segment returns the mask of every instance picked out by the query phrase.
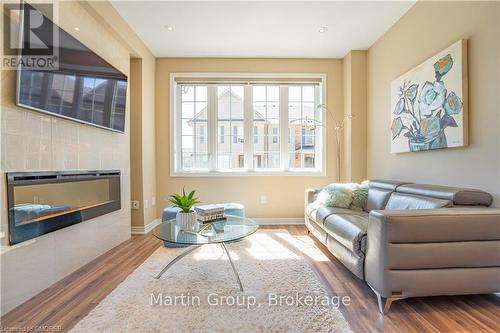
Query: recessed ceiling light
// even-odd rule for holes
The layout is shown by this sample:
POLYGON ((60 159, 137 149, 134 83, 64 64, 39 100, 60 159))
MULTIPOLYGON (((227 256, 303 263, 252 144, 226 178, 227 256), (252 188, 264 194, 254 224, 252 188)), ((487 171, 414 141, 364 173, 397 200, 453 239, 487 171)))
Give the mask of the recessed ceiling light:
POLYGON ((170 32, 174 30, 173 26, 169 25, 166 25, 165 27, 169 32, 170 30, 170 32))
POLYGON ((321 27, 320 27, 318 31, 320 32, 318 33, 324 33, 328 31, 328 28, 325 26, 321 27))
POLYGON ((76 31, 80 31, 80 28, 78 27, 74 27, 75 32, 76 31))

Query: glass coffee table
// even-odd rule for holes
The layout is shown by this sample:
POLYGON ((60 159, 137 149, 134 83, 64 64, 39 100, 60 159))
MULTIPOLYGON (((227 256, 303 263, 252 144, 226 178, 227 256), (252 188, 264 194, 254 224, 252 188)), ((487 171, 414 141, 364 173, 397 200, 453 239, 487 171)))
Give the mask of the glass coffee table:
POLYGON ((189 247, 170 262, 161 270, 155 278, 158 279, 173 265, 182 258, 203 245, 208 244, 220 244, 227 255, 241 291, 243 291, 242 283, 226 245, 228 243, 240 240, 252 234, 257 231, 258 226, 253 220, 243 217, 228 215, 226 219, 206 224, 197 223, 189 230, 181 230, 174 219, 166 221, 153 229, 153 234, 159 239, 165 242, 184 245, 189 245, 189 247))

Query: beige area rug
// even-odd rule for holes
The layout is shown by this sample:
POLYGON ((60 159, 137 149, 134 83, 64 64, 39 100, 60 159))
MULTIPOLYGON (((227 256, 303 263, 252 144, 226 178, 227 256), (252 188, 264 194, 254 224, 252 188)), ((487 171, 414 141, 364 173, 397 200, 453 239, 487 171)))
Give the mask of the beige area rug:
POLYGON ((294 237, 284 230, 259 231, 240 242, 227 244, 242 281, 245 292, 240 291, 227 257, 219 245, 204 245, 180 260, 158 280, 152 277, 184 249, 160 248, 156 251, 94 309, 73 328, 71 332, 351 332, 348 324, 340 312, 335 295, 329 294, 305 257, 323 256, 321 252, 308 237, 294 237), (308 296, 311 302, 305 303, 308 296))

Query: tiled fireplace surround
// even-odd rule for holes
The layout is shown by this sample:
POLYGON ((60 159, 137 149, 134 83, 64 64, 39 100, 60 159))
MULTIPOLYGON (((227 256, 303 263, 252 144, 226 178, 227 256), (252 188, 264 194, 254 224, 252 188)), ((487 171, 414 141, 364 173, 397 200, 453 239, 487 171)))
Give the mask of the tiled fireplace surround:
MULTIPOLYGON (((127 114, 125 135, 19 108, 15 104, 15 71, 1 71, 1 170, 0 177, 1 221, 1 252, 0 256, 1 272, 1 292, 2 296, 1 315, 5 313, 67 275, 130 237, 130 110, 127 102, 127 114), (6 172, 15 171, 66 170, 72 169, 86 170, 93 169, 113 169, 121 171, 121 195, 122 205, 120 210, 42 236, 13 246, 8 246, 8 230, 6 192, 6 172)), ((69 32, 75 24, 80 27, 79 39, 120 70, 128 75, 129 69, 130 53, 105 27, 97 21, 77 2, 60 2, 59 7, 59 25, 69 32)))
POLYGON ((130 199, 128 167, 124 162, 128 163, 128 136, 35 113, 18 109, 3 108, 2 113, 2 169, 1 182, 2 204, 2 251, 1 256, 2 274, 1 279, 2 313, 37 293, 106 251, 130 237, 130 214, 129 205, 130 199), (11 247, 8 244, 8 237, 5 172, 31 170, 67 170, 71 169, 118 169, 122 171, 121 183, 122 209, 118 211, 56 231, 11 247))

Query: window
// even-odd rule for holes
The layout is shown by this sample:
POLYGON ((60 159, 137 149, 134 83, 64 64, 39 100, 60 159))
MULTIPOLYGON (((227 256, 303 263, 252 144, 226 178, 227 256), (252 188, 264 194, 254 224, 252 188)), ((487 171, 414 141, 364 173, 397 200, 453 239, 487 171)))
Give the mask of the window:
POLYGON ((124 128, 125 118, 125 112, 126 104, 125 106, 127 86, 126 82, 122 81, 117 81, 114 87, 112 102, 111 115, 110 124, 112 128, 124 128))
POLYGON ((105 98, 106 84, 107 80, 102 79, 83 77, 83 91, 82 102, 81 108, 85 116, 85 120, 90 122, 103 123, 104 119, 104 108, 105 98))
POLYGON ((317 148, 315 144, 316 136, 315 132, 318 128, 317 124, 322 121, 318 116, 317 106, 314 86, 304 85, 290 85, 288 91, 289 128, 289 143, 288 147, 289 161, 290 168, 294 169, 315 168, 315 156, 317 153, 317 148))
POLYGON ((225 140, 224 139, 224 135, 225 127, 223 126, 219 126, 219 144, 224 144, 225 140))
POLYGON ((200 144, 205 144, 206 142, 206 130, 205 125, 200 124, 199 128, 200 132, 198 135, 199 136, 200 144))
POLYGON ((280 169, 281 166, 280 155, 281 148, 278 142, 273 142, 274 138, 272 135, 271 128, 278 130, 280 123, 280 86, 276 85, 257 85, 253 87, 252 97, 253 95, 253 116, 254 128, 260 128, 262 132, 260 143, 254 139, 254 154, 260 155, 262 159, 254 160, 254 169, 280 169))
POLYGON ((198 173, 217 174, 231 172, 254 174, 289 172, 298 174, 323 173, 325 157, 324 136, 324 116, 321 108, 316 107, 321 104, 323 75, 308 75, 307 83, 298 83, 296 78, 289 82, 284 78, 271 78, 269 84, 262 78, 255 80, 243 78, 239 80, 233 76, 229 79, 202 75, 191 80, 189 74, 178 79, 174 74, 172 88, 175 93, 173 120, 172 161, 173 176, 198 173), (201 83, 206 76, 206 83, 201 83))
MULTIPOLYGON (((64 114, 71 111, 74 97, 75 85, 75 81, 76 77, 74 76, 55 74, 52 81, 52 94, 50 97, 48 105, 48 109, 52 112, 64 114)), ((101 90, 96 96, 103 107, 104 101, 104 95, 101 90)), ((102 117, 104 110, 99 110, 101 117, 102 117)))
POLYGON ((218 126, 227 126, 233 130, 229 138, 218 144, 216 152, 217 160, 223 163, 218 163, 217 168, 223 170, 242 169, 244 164, 240 162, 240 155, 244 155, 244 132, 243 121, 244 117, 243 112, 243 86, 239 85, 221 85, 217 87, 217 120, 218 126))
POLYGON ((207 86, 184 85, 180 87, 180 95, 181 95, 179 116, 180 120, 180 124, 179 128, 180 134, 180 167, 183 169, 204 169, 208 168, 208 146, 201 136, 207 126, 208 119, 207 108, 207 86))
POLYGON ((272 142, 273 144, 277 144, 278 142, 278 129, 277 127, 273 127, 272 129, 272 133, 273 137, 272 138, 272 142))
POLYGON ((234 145, 235 144, 243 144, 244 142, 243 130, 243 126, 234 125, 233 128, 233 134, 232 136, 234 145))

